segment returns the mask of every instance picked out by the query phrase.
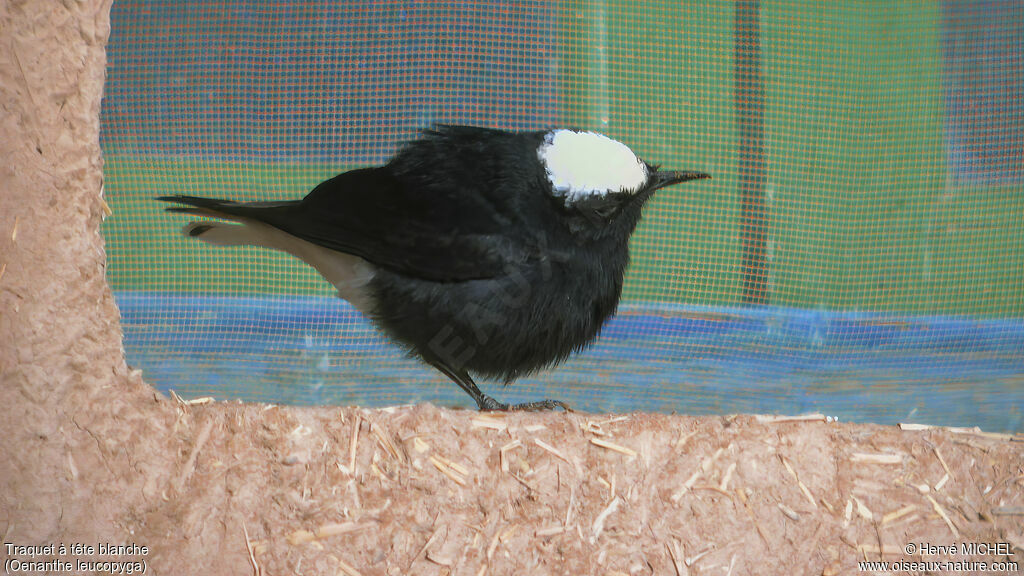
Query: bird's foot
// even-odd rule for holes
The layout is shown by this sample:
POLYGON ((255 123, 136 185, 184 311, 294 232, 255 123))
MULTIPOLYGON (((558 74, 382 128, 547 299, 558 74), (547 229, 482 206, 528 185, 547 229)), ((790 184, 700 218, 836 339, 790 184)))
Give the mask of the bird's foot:
POLYGON ((561 401, 549 399, 544 400, 510 405, 511 404, 502 403, 487 395, 483 395, 478 401, 479 410, 484 411, 545 411, 560 408, 568 412, 572 411, 569 405, 561 401))
POLYGON ((528 402, 513 405, 508 409, 518 411, 544 411, 553 410, 557 408, 561 408, 568 413, 573 411, 569 405, 559 400, 545 399, 540 401, 528 402))

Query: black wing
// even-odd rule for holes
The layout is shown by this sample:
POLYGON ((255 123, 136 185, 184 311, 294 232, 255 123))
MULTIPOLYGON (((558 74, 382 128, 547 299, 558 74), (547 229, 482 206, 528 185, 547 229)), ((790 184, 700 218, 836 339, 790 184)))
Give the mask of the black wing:
POLYGON ((211 216, 248 218, 261 221, 320 246, 356 255, 393 272, 433 281, 448 282, 497 277, 508 272, 509 268, 538 256, 537 232, 549 223, 539 182, 545 177, 536 161, 536 147, 543 136, 539 133, 512 133, 481 128, 445 126, 423 132, 423 137, 406 145, 386 166, 348 171, 320 184, 301 201, 283 202, 239 203, 180 196, 161 198, 195 207, 168 210, 211 216))
POLYGON ((402 274, 433 281, 448 282, 497 277, 506 272, 508 267, 524 261, 527 257, 513 229, 482 202, 474 202, 463 193, 437 194, 433 191, 413 188, 397 179, 388 167, 353 170, 321 183, 305 199, 287 208, 275 209, 258 219, 305 240, 325 247, 359 256, 379 266, 402 274))

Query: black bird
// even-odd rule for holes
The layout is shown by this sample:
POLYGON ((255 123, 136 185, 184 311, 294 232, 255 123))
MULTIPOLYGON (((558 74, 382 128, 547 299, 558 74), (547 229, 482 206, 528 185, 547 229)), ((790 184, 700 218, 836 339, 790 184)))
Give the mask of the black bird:
POLYGON ((642 161, 626 145, 595 132, 564 129, 520 133, 466 126, 437 126, 403 146, 385 166, 350 170, 320 184, 301 200, 266 202, 238 202, 189 196, 165 196, 157 199, 182 204, 167 211, 228 220, 191 222, 182 233, 221 246, 255 245, 285 251, 315 268, 339 293, 395 341, 454 381, 485 410, 568 408, 563 402, 548 400, 509 406, 481 392, 470 374, 503 380, 507 384, 519 377, 556 364, 591 343, 618 305, 629 255, 628 242, 646 201, 661 187, 710 176, 699 171, 668 171, 642 161))

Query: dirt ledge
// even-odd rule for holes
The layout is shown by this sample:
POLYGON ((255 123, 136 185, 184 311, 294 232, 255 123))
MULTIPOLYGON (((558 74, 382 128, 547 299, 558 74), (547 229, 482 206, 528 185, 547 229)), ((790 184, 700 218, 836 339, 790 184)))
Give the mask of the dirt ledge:
MULTIPOLYGON (((517 414, 490 416, 426 406, 373 410, 346 408, 308 409, 236 404, 192 404, 160 396, 124 364, 116 306, 104 280, 102 170, 97 127, 110 1, 48 2, 13 0, 0 4, 0 125, 5 136, 0 142, 0 401, 9 412, 0 427, 0 530, 4 541, 20 545, 130 543, 148 547, 144 554, 76 558, 143 560, 154 574, 696 574, 855 574, 858 559, 1015 561, 1024 565, 1024 443, 1013 437, 936 429, 909 431, 881 426, 760 420, 750 416, 696 418, 664 415, 517 414), (965 543, 1001 543, 996 554, 906 556, 905 545, 965 543)), ((3 560, 25 555, 3 548, 3 560)))

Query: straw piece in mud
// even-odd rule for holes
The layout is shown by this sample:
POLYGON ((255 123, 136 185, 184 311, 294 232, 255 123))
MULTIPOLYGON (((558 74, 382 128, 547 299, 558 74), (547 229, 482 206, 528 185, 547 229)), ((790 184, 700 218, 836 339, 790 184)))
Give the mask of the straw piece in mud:
POLYGON ((348 470, 351 475, 355 476, 356 472, 356 458, 358 439, 361 422, 361 416, 357 415, 354 419, 353 417, 352 430, 350 437, 349 450, 349 463, 348 470))
POLYGON ((906 431, 920 431, 932 429, 938 429, 947 431, 956 434, 964 434, 977 436, 1002 441, 1014 441, 1019 442, 1024 441, 1024 435, 989 432, 984 431, 977 427, 965 428, 967 427, 948 427, 923 424, 909 423, 899 423, 900 429, 906 431))
POLYGON ((697 434, 697 431, 695 430, 685 433, 681 428, 679 437, 676 440, 673 445, 673 448, 678 449, 676 450, 683 448, 690 439, 697 434))
POLYGON ((470 421, 471 425, 478 428, 482 428, 499 431, 505 431, 508 427, 507 422, 487 415, 473 417, 470 421))
POLYGON ((513 449, 522 446, 522 442, 517 439, 508 443, 499 449, 499 462, 501 471, 505 473, 509 473, 509 469, 507 453, 513 449))
POLYGON ((762 527, 748 500, 746 490, 737 488, 734 492, 742 503, 745 511, 755 527, 763 542, 767 545, 769 544, 769 540, 762 527))
POLYGON ((873 520, 874 515, 870 509, 854 495, 851 495, 851 497, 856 506, 856 510, 860 516, 869 522, 873 520))
POLYGON ((535 537, 546 537, 561 534, 565 531, 565 527, 559 524, 535 530, 535 537))
POLYGON ((780 456, 785 468, 797 483, 799 488, 806 498, 811 504, 813 508, 817 509, 817 503, 809 490, 806 486, 800 479, 795 471, 784 457, 780 456))
POLYGON ((407 573, 411 573, 412 566, 421 556, 425 556, 428 549, 440 532, 443 526, 438 526, 415 555, 411 558, 405 571, 407 573))
POLYGON ((687 566, 691 566, 705 556, 712 553, 717 549, 716 545, 712 544, 712 545, 703 550, 697 554, 691 557, 685 557, 684 562, 687 566))
POLYGON ((819 421, 824 422, 826 418, 825 414, 816 413, 812 414, 790 416, 782 415, 755 415, 756 421, 760 423, 769 423, 767 424, 794 422, 810 422, 819 421))
POLYGON ((944 510, 934 498, 930 494, 926 496, 931 503, 936 512, 945 522, 955 538, 959 538, 960 535, 958 530, 944 510))
POLYGON ((301 529, 290 533, 286 538, 291 545, 297 545, 341 534, 362 530, 371 527, 370 523, 345 522, 343 523, 331 523, 320 526, 312 531, 301 529))
POLYGON ((863 463, 889 465, 900 464, 903 460, 903 456, 898 454, 886 454, 864 453, 853 453, 851 456, 851 462, 856 463, 863 463))
POLYGON ((214 419, 208 419, 200 430, 196 438, 195 443, 178 477, 175 482, 175 489, 180 493, 194 471, 198 454, 208 440, 212 431, 214 424, 214 419))
POLYGON ((952 476, 952 473, 949 467, 937 446, 932 445, 932 449, 939 461, 946 473, 952 476))
POLYGON ((917 509, 917 507, 913 505, 907 505, 897 510, 884 514, 881 521, 881 525, 884 525, 903 517, 917 509))
POLYGON ((591 544, 595 543, 600 536, 604 529, 604 525, 608 517, 617 510, 622 501, 620 497, 616 496, 600 514, 596 517, 592 527, 590 542, 591 544))
POLYGON ((595 445, 601 447, 617 452, 630 457, 637 457, 637 452, 627 447, 599 438, 591 438, 590 442, 595 445))
POLYGON ((430 445, 424 441, 421 437, 417 436, 413 438, 413 448, 416 452, 421 454, 426 452, 431 449, 430 445))
POLYGON ((563 453, 554 447, 549 444, 538 438, 534 438, 534 443, 539 447, 548 452, 554 456, 570 464, 575 464, 567 458, 563 453))
POLYGON ((684 576, 688 575, 688 570, 685 565, 681 560, 682 553, 677 549, 678 543, 674 541, 671 545, 667 542, 664 543, 668 551, 675 570, 676 576, 684 576))
POLYGON ((321 526, 314 531, 314 536, 318 539, 320 539, 365 529, 372 525, 368 523, 345 522, 341 523, 330 523, 321 526))
POLYGON ((611 481, 606 480, 604 477, 598 477, 598 481, 607 489, 609 493, 608 497, 609 501, 615 498, 616 494, 615 487, 615 478, 613 475, 611 481))
POLYGON ((564 521, 564 525, 568 529, 571 525, 572 515, 575 505, 575 486, 570 486, 570 497, 566 512, 566 516, 564 521))
POLYGON ((486 558, 490 561, 500 541, 501 532, 500 530, 495 532, 490 543, 486 552, 486 558))
POLYGON ((242 526, 248 555, 253 572, 253 576, 262 576, 262 571, 261 567, 256 560, 254 551, 254 547, 248 533, 246 525, 243 520, 242 526))
POLYGON ((904 554, 904 550, 902 547, 893 545, 885 544, 880 548, 877 544, 858 544, 857 549, 860 554, 865 555, 869 554, 873 556, 883 555, 884 556, 898 556, 904 554))
POLYGON ((216 400, 212 397, 207 396, 188 400, 185 400, 184 403, 191 406, 196 405, 202 405, 212 403, 216 400))
POLYGON ((378 439, 378 444, 394 459, 400 462, 405 460, 404 453, 400 451, 391 436, 383 426, 375 422, 371 422, 371 430, 378 439))
POLYGON ((800 517, 798 513, 780 502, 776 505, 782 513, 787 517, 794 521, 798 521, 800 517))
POLYGON ((452 559, 440 555, 430 551, 428 551, 424 556, 431 562, 438 565, 443 566, 450 568, 454 563, 452 559))
POLYGON ((670 497, 673 503, 677 503, 688 490, 692 489, 699 477, 708 470, 713 463, 725 452, 726 448, 720 446, 712 456, 705 458, 699 466, 688 479, 684 482, 683 486, 670 497))
POLYGON ((293 532, 286 536, 288 543, 294 546, 315 540, 316 536, 313 532, 301 529, 293 532))
POLYGON ((718 487, 720 491, 728 494, 728 485, 737 466, 737 462, 732 462, 728 468, 723 476, 721 481, 718 487))
POLYGON ((465 476, 469 473, 465 467, 446 459, 438 455, 432 455, 429 459, 434 466, 441 472, 450 479, 461 486, 466 486, 466 481, 465 476))

